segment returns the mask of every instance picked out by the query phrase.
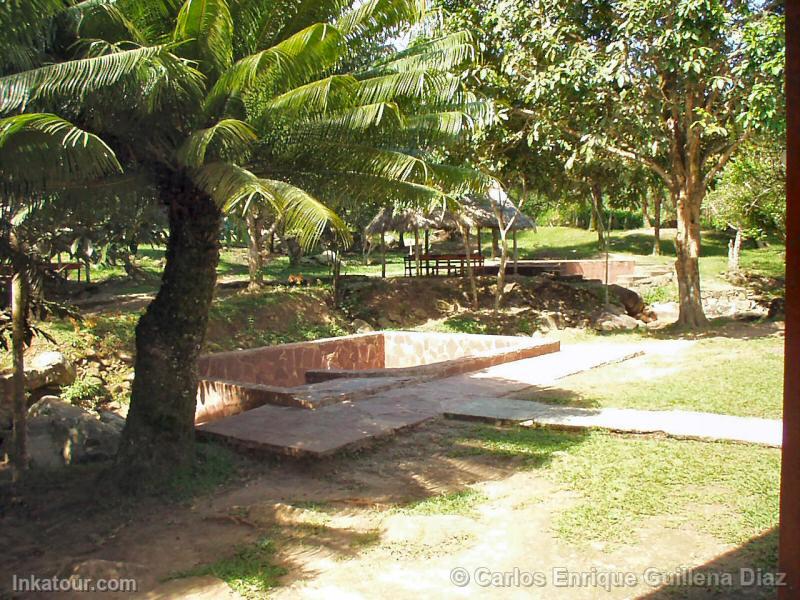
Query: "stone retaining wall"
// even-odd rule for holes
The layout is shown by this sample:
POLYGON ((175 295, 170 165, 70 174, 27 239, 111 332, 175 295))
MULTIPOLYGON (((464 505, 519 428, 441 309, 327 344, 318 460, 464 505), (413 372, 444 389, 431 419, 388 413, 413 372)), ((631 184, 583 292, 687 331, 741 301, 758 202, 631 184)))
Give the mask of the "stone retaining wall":
POLYGON ((355 335, 298 343, 205 355, 199 359, 199 383, 196 423, 209 422, 268 404, 309 408, 316 408, 332 401, 356 400, 374 393, 386 387, 376 378, 398 378, 393 385, 401 385, 474 371, 498 364, 558 351, 559 342, 547 342, 523 337, 390 331, 355 335))
POLYGON ((357 369, 380 368, 384 367, 384 336, 380 333, 369 333, 312 341, 212 354, 201 356, 198 362, 200 379, 218 379, 238 382, 285 387, 293 387, 305 384, 305 372, 312 369, 357 369))

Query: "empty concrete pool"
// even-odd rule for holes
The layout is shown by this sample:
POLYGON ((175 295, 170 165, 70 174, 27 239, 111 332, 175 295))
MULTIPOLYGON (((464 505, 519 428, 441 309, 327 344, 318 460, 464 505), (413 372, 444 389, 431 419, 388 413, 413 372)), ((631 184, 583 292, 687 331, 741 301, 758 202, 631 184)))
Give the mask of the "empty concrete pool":
POLYGON ((199 434, 241 446, 292 454, 325 454, 438 415, 438 409, 427 410, 417 401, 413 411, 406 410, 408 403, 398 403, 398 392, 433 380, 481 370, 496 365, 557 352, 560 347, 558 342, 523 337, 386 331, 207 355, 199 360, 200 379, 196 417, 199 434), (319 438, 323 430, 328 439, 324 444, 319 438))

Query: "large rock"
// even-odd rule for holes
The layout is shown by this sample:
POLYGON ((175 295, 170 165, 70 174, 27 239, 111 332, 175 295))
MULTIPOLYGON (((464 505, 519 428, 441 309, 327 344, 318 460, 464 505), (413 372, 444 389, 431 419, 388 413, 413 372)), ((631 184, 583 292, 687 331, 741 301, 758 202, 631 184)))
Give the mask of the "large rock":
MULTIPOLYGON (((25 368, 25 387, 28 392, 33 392, 32 397, 27 400, 32 403, 37 398, 55 390, 46 388, 54 388, 69 385, 75 381, 76 373, 74 365, 60 352, 51 351, 41 353, 26 361, 25 368), (34 393, 39 390, 39 394, 34 393)), ((0 373, 0 430, 6 430, 11 428, 13 411, 12 396, 12 375, 10 371, 0 373)))
POLYGON ((664 302, 651 305, 651 308, 658 320, 666 323, 677 321, 679 314, 679 304, 676 302, 664 302))
POLYGON ((637 317, 645 311, 646 307, 645 303, 642 298, 637 292, 616 284, 611 284, 609 287, 609 293, 614 295, 624 307, 628 315, 632 317, 637 317))
POLYGON ((357 333, 365 333, 374 331, 374 328, 367 322, 361 319, 355 319, 351 325, 357 333))
POLYGON ((313 261, 321 265, 329 266, 336 262, 337 256, 337 252, 330 250, 326 250, 321 253, 312 257, 313 261))
POLYGON ((616 315, 609 312, 604 312, 597 318, 595 326, 599 331, 607 332, 620 331, 629 331, 634 330, 644 325, 644 323, 628 315, 624 314, 616 315))
POLYGON ((28 418, 28 443, 32 468, 52 468, 72 464, 85 463, 111 459, 116 452, 124 420, 107 418, 103 420, 89 412, 65 402, 54 396, 46 396, 31 407, 28 418))
POLYGON ((60 579, 68 579, 78 582, 88 580, 97 581, 101 579, 110 582, 114 580, 115 585, 119 586, 120 591, 115 594, 110 592, 103 597, 131 597, 136 592, 141 592, 154 586, 159 582, 153 575, 151 570, 145 564, 99 559, 76 559, 62 568, 56 576, 60 579))
POLYGON ((25 369, 26 387, 29 391, 51 386, 66 386, 72 384, 75 380, 77 374, 74 366, 61 352, 51 351, 36 355, 27 363, 25 369))
POLYGON ((781 297, 776 298, 772 299, 769 305, 767 317, 770 320, 785 320, 785 299, 781 297))

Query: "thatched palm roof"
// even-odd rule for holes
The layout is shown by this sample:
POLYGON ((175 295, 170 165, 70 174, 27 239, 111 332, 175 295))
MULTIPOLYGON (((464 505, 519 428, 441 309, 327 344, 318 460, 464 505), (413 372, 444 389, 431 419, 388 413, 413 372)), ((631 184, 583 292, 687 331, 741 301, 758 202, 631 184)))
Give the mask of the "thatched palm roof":
POLYGON ((412 231, 418 229, 458 229, 459 221, 471 227, 498 229, 499 225, 492 204, 497 205, 504 223, 508 224, 514 218, 510 230, 535 229, 536 225, 532 219, 517 209, 504 191, 499 188, 493 188, 484 196, 463 196, 461 202, 461 210, 457 211, 441 208, 437 208, 427 211, 421 209, 388 207, 382 209, 365 228, 365 233, 369 235, 387 231, 412 231))
POLYGON ((497 217, 494 208, 496 206, 505 225, 511 223, 510 230, 536 229, 536 225, 534 221, 518 209, 503 190, 499 188, 491 188, 486 195, 481 197, 467 196, 462 203, 464 207, 463 212, 472 222, 473 226, 491 228, 495 229, 499 228, 497 217))
POLYGON ((373 234, 385 231, 412 231, 420 229, 434 229, 438 228, 437 224, 434 219, 427 216, 423 210, 412 208, 406 208, 384 207, 379 212, 365 228, 365 234, 373 234))

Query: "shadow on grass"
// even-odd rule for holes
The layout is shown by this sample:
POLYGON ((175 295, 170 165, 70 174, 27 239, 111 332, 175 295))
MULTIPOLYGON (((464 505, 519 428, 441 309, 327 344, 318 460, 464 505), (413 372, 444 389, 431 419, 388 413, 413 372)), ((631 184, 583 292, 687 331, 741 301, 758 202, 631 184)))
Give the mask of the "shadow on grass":
POLYGON ((777 571, 778 543, 778 528, 773 528, 761 535, 753 538, 740 546, 704 564, 690 567, 691 571, 677 572, 675 579, 642 598, 653 600, 663 600, 679 598, 699 599, 711 596, 729 598, 775 598, 777 588, 774 584, 777 571), (691 585, 692 581, 699 582, 702 577, 714 584, 710 585, 691 585), (680 573, 689 573, 682 577, 680 573))
MULTIPOLYGON (((661 340, 697 340, 715 338, 746 339, 756 339, 780 335, 783 329, 782 321, 775 321, 760 317, 750 318, 716 317, 709 320, 709 326, 697 329, 693 329, 678 325, 677 323, 668 325, 661 328, 648 330, 638 333, 641 337, 633 341, 652 339, 661 340)), ((597 334, 599 338, 618 339, 631 339, 631 331, 611 331, 597 334)))
POLYGON ((587 431, 573 432, 539 428, 519 427, 503 427, 487 425, 477 425, 467 435, 454 440, 449 455, 460 458, 475 456, 481 456, 509 460, 526 468, 541 468, 548 464, 558 455, 583 442, 590 435, 587 431))

